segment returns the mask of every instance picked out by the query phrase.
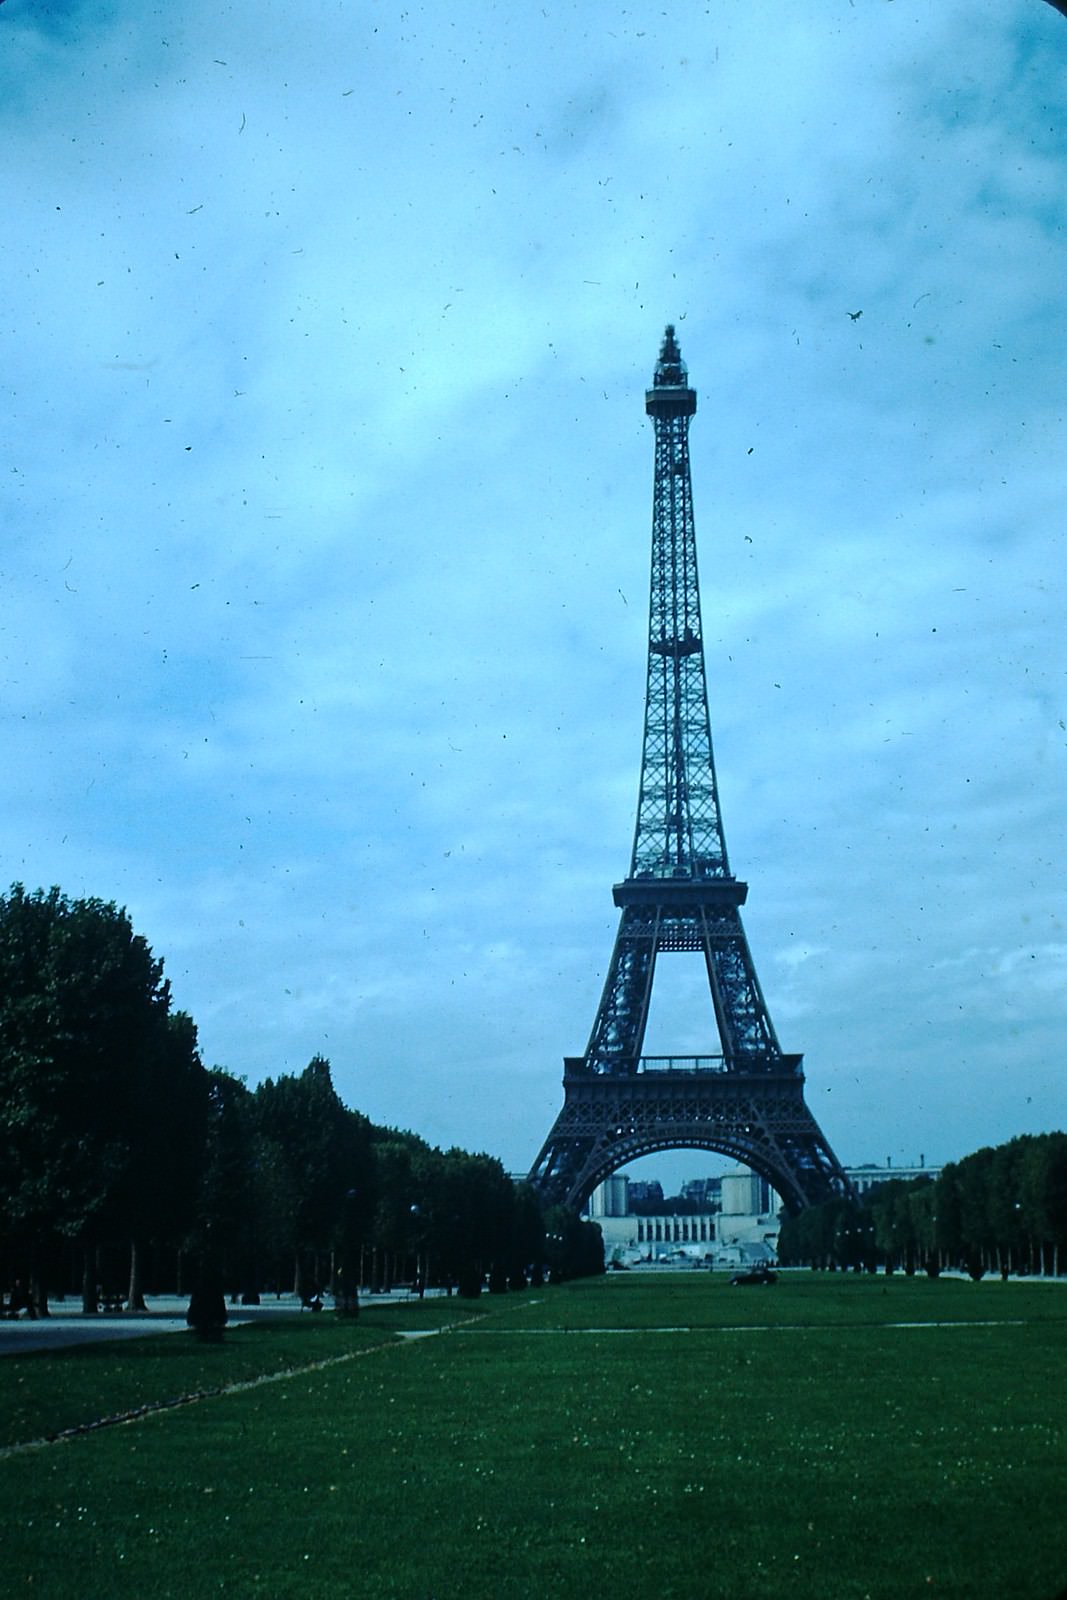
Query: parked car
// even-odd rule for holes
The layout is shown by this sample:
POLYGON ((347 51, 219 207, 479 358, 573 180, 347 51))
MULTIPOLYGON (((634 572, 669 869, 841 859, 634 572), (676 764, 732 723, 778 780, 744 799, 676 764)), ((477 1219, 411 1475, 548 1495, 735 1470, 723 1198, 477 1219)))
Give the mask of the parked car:
POLYGON ((750 1269, 734 1274, 730 1280, 731 1286, 754 1286, 771 1285, 777 1282, 777 1274, 765 1265, 760 1265, 750 1269))

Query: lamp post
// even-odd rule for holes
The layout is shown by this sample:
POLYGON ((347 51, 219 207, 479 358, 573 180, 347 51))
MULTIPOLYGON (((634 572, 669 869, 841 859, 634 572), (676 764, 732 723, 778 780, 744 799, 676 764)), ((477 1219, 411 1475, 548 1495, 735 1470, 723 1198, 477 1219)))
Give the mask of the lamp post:
POLYGON ((421 1224, 421 1206, 417 1203, 413 1203, 408 1210, 413 1222, 413 1235, 415 1244, 416 1278, 416 1288, 420 1301, 424 1298, 428 1272, 428 1261, 425 1246, 425 1231, 421 1224))
POLYGON ((358 1193, 357 1189, 348 1189, 345 1196, 342 1214, 341 1264, 337 1274, 340 1283, 335 1285, 335 1309, 340 1315, 353 1319, 359 1316, 356 1225, 358 1193))

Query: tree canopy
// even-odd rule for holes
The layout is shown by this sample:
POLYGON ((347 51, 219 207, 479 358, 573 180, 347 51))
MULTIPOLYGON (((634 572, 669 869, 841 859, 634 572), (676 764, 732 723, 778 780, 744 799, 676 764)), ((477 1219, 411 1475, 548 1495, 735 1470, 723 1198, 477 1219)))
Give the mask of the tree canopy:
POLYGON ((0 1269, 28 1271, 42 1310, 46 1275, 68 1286, 78 1260, 86 1309, 96 1307, 98 1272, 108 1277, 114 1294, 124 1259, 129 1269, 129 1304, 140 1305, 143 1271, 190 1283, 201 1309, 211 1303, 210 1323, 221 1323, 222 1287, 252 1299, 268 1281, 277 1289, 331 1286, 344 1309, 357 1309, 356 1284, 436 1281, 476 1294, 482 1285, 521 1287, 544 1266, 545 1242, 540 1206, 532 1190, 513 1184, 496 1158, 459 1149, 436 1150, 415 1134, 374 1126, 337 1096, 329 1061, 316 1054, 301 1072, 268 1077, 253 1090, 220 1068, 204 1070, 191 1017, 174 1009, 162 962, 116 904, 14 885, 0 900, 0 1269))
POLYGON ((18 883, 0 901, 0 1197, 8 1233, 33 1248, 53 1235, 90 1241, 127 1226, 132 1215, 151 1230, 180 1225, 192 1198, 206 1099, 206 1081, 198 1055, 195 1028, 186 1014, 171 1012, 170 987, 145 938, 135 934, 126 911, 97 899, 70 900, 56 888, 29 893, 18 883))
POLYGON ((783 1222, 778 1252, 783 1263, 842 1267, 883 1263, 889 1268, 940 1270, 943 1265, 964 1268, 976 1274, 989 1270, 1059 1273, 1067 1243, 1067 1132, 1020 1136, 996 1147, 985 1147, 943 1168, 938 1177, 884 1181, 859 1201, 835 1200, 783 1222))

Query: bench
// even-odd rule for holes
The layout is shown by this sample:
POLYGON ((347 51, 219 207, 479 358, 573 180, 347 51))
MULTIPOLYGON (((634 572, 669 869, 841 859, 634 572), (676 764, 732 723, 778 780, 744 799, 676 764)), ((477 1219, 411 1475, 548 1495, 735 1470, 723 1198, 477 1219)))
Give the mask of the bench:
POLYGON ((13 1294, 8 1298, 0 1297, 0 1319, 7 1320, 16 1320, 24 1310, 30 1319, 36 1319, 37 1313, 30 1297, 26 1294, 19 1295, 13 1294))

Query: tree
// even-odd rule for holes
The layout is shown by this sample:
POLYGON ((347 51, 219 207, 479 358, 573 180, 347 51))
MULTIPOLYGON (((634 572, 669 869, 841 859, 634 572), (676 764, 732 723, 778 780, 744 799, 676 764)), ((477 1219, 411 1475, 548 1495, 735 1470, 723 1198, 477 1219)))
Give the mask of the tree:
POLYGON ((858 1271, 869 1263, 873 1266, 875 1255, 875 1236, 871 1215, 858 1203, 852 1200, 840 1200, 832 1203, 837 1209, 833 1248, 835 1261, 844 1270, 858 1271))
POLYGON ((217 1067, 209 1073, 208 1111, 204 1159, 202 1163, 194 1224, 187 1239, 195 1258, 194 1272, 199 1274, 201 1258, 207 1253, 218 1259, 224 1280, 233 1291, 239 1290, 245 1303, 259 1303, 260 1252, 271 1233, 272 1199, 269 1168, 263 1160, 253 1097, 244 1083, 217 1067))
POLYGON ((990 1201, 993 1185, 994 1150, 990 1147, 984 1147, 964 1158, 956 1165, 954 1178, 958 1199, 963 1262, 972 1275, 988 1266, 996 1244, 990 1220, 990 1201))
POLYGON ((1057 1132, 1029 1140, 1020 1165, 1020 1204, 1024 1225, 1030 1238, 1038 1242, 1042 1273, 1046 1270, 1047 1256, 1051 1253, 1051 1272, 1057 1276, 1060 1269, 1061 1252, 1067 1245, 1067 1133, 1057 1132))
POLYGON ((910 1202, 910 1183, 895 1179, 879 1184, 869 1197, 868 1206, 873 1225, 874 1244, 886 1263, 887 1269, 901 1266, 909 1273, 914 1272, 918 1250, 914 1216, 910 1202))
POLYGON ((440 1251, 446 1274, 458 1285, 460 1294, 477 1295, 486 1274, 506 1259, 514 1202, 514 1187, 497 1158, 453 1148, 442 1159, 436 1207, 439 1224, 440 1251))
POLYGON ((193 1222, 205 1153, 210 1100, 210 1079, 200 1060, 195 1024, 185 1012, 169 1014, 138 1074, 135 1104, 130 1108, 138 1129, 127 1173, 107 1206, 101 1226, 113 1236, 130 1241, 130 1273, 127 1300, 130 1309, 144 1309, 141 1275, 141 1247, 146 1241, 177 1246, 193 1222))
POLYGON ((910 1216, 910 1229, 918 1254, 930 1276, 936 1277, 940 1271, 937 1231, 937 1207, 936 1184, 932 1179, 915 1179, 907 1186, 906 1199, 910 1216))
POLYGON ((544 1262, 545 1230, 540 1200, 536 1189, 527 1182, 519 1182, 515 1188, 509 1244, 509 1287, 523 1289, 531 1277, 536 1280, 544 1262))
POLYGON ((574 1210, 566 1206, 558 1205, 547 1208, 544 1216, 545 1242, 550 1281, 559 1282, 574 1278, 599 1275, 605 1271, 602 1231, 596 1223, 583 1221, 574 1210))
POLYGON ((935 1183, 934 1214, 934 1229, 935 1241, 942 1264, 959 1262, 963 1253, 963 1232, 958 1163, 946 1163, 935 1183))
POLYGON ((289 1241, 294 1263, 294 1292, 305 1294, 309 1257, 315 1258, 317 1273, 321 1257, 329 1254, 350 1210, 349 1198, 370 1187, 367 1124, 345 1108, 333 1087, 329 1060, 317 1055, 300 1076, 287 1075, 263 1081, 255 1091, 256 1114, 261 1135, 270 1147, 290 1194, 289 1241))
POLYGON ((416 1173, 418 1142, 412 1135, 397 1135, 390 1130, 374 1142, 375 1206, 373 1217, 373 1288, 389 1290, 417 1250, 420 1225, 426 1211, 428 1170, 424 1160, 416 1173))
POLYGON ((1002 1271, 1018 1270, 1026 1258, 1026 1240, 1022 1210, 1022 1166, 1028 1146, 1034 1141, 1021 1136, 993 1149, 987 1175, 989 1188, 986 1207, 990 1240, 1002 1271))
POLYGON ((778 1243, 778 1258, 783 1265, 809 1265, 819 1269, 836 1265, 835 1253, 835 1239, 842 1201, 832 1200, 806 1208, 794 1216, 783 1218, 778 1243))
POLYGON ((97 899, 69 900, 58 888, 30 893, 18 884, 0 900, 0 1201, 11 1241, 39 1280, 43 1256, 56 1237, 80 1241, 85 1253, 85 1304, 95 1310, 94 1248, 105 1238, 134 1237, 133 1217, 140 1208, 152 1212, 157 1165, 141 1158, 149 1148, 159 1158, 167 1139, 176 1137, 165 1119, 179 1099, 185 1108, 175 1144, 187 1135, 201 1078, 192 1024, 170 1011, 170 987, 146 940, 134 933, 126 911, 97 899))

